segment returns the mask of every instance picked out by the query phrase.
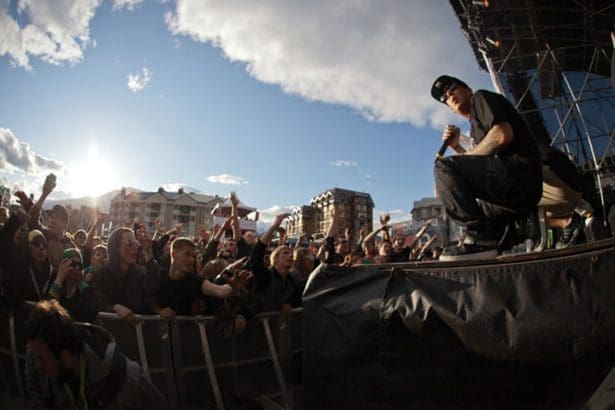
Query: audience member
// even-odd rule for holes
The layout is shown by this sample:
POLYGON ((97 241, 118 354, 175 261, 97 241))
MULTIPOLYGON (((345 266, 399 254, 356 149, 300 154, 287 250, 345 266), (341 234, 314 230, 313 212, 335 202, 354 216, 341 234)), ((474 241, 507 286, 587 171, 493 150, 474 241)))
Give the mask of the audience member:
POLYGON ((335 264, 339 265, 343 263, 346 255, 350 253, 350 242, 345 236, 336 238, 336 234, 338 230, 339 218, 337 214, 336 204, 333 204, 330 211, 330 218, 331 222, 327 231, 325 239, 325 262, 329 264, 335 264))
POLYGON ((100 244, 94 247, 92 252, 91 263, 85 270, 85 278, 88 283, 91 283, 94 275, 101 270, 107 265, 108 261, 108 253, 106 245, 100 244))
POLYGON ((233 190, 230 195, 232 210, 231 216, 232 222, 233 239, 237 246, 237 251, 236 258, 240 259, 244 257, 249 256, 252 249, 256 242, 256 236, 254 231, 248 230, 242 233, 240 225, 238 211, 239 199, 233 190))
POLYGON ((164 270, 161 273, 161 285, 155 297, 151 299, 152 310, 167 320, 173 320, 177 314, 182 315, 200 314, 200 310, 195 308, 195 302, 201 299, 212 298, 223 299, 229 297, 233 292, 243 288, 249 276, 249 271, 240 271, 227 280, 229 284, 217 285, 203 277, 197 276, 194 272, 194 264, 196 249, 195 243, 187 238, 177 238, 171 245, 171 264, 168 271, 164 270))
POLYGON ((396 234, 393 239, 393 248, 391 254, 391 262, 406 262, 411 259, 412 250, 415 248, 420 239, 425 233, 428 229, 437 219, 436 218, 425 221, 425 225, 416 233, 409 244, 405 245, 405 237, 401 234, 396 234))
POLYGON ((49 174, 46 179, 43 186, 42 193, 40 197, 30 210, 30 229, 38 229, 44 234, 48 244, 49 260, 56 271, 59 267, 60 260, 63 250, 75 247, 74 243, 66 231, 69 221, 69 214, 67 210, 64 206, 57 204, 53 206, 49 214, 49 221, 47 226, 43 226, 40 222, 40 215, 44 201, 51 193, 56 185, 56 180, 54 174, 49 174))
POLYGON ((149 309, 147 299, 155 294, 160 286, 160 278, 158 265, 153 256, 150 239, 141 244, 137 241, 131 229, 122 227, 112 231, 108 241, 108 265, 93 277, 93 284, 105 311, 113 311, 132 324, 136 324, 138 320, 135 314, 148 313, 149 309), (145 254, 144 265, 137 265, 137 256, 140 244, 145 254))
POLYGON ((263 260, 267 246, 272 239, 274 233, 288 214, 281 214, 276 216, 272 224, 268 229, 257 241, 250 255, 250 264, 254 278, 254 286, 253 293, 254 299, 258 301, 262 310, 282 310, 288 313, 294 307, 298 307, 297 298, 292 298, 296 291, 296 287, 290 274, 293 264, 292 250, 285 246, 278 246, 271 254, 270 268, 266 267, 263 260))
POLYGON ((70 314, 73 319, 80 322, 94 322, 98 314, 100 307, 97 296, 93 288, 84 280, 83 261, 81 253, 78 249, 71 248, 64 251, 57 275, 49 291, 49 295, 60 303, 70 314))
POLYGON ((33 409, 95 409, 99 408, 114 409, 166 409, 165 397, 148 381, 138 364, 126 358, 117 348, 114 339, 106 330, 94 325, 79 325, 74 322, 64 308, 55 300, 37 302, 24 326, 27 342, 25 375, 26 381, 26 394, 33 409))
MULTIPOLYGON (((12 242, 1 241, 8 244, 8 254, 6 266, 5 291, 12 303, 17 306, 26 300, 37 301, 44 299, 55 278, 55 272, 48 259, 48 243, 42 232, 38 230, 33 230, 28 233, 26 245, 19 245, 12 242)), ((5 227, 5 234, 12 235, 12 231, 18 224, 14 224, 10 217, 5 227)), ((27 217, 23 216, 22 222, 27 217)))

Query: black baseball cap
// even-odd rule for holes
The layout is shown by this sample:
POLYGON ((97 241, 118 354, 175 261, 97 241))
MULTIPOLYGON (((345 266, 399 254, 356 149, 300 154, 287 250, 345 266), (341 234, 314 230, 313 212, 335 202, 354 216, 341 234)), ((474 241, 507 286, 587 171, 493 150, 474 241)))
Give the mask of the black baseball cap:
POLYGON ((433 98, 440 102, 444 103, 443 98, 445 95, 447 90, 452 84, 456 84, 463 87, 468 88, 467 84, 458 78, 446 75, 442 75, 436 79, 431 88, 431 94, 433 98))

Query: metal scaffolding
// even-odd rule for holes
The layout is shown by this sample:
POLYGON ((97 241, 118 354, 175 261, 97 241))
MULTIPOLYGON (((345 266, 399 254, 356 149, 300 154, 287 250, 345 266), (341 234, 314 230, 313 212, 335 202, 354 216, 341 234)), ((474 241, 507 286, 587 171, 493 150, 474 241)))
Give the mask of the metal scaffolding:
POLYGON ((609 78, 612 48, 610 35, 615 19, 615 4, 610 0, 566 0, 555 2, 548 0, 450 0, 451 4, 481 68, 489 72, 495 89, 508 97, 523 116, 537 141, 558 147, 573 159, 583 174, 592 176, 594 183, 593 192, 598 196, 603 213, 613 199, 609 196, 615 189, 615 90, 609 78))

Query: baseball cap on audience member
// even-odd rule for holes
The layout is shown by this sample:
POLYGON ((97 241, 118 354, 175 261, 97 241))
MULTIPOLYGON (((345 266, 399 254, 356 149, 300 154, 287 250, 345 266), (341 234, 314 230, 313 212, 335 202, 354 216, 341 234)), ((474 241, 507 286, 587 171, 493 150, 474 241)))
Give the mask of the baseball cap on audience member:
POLYGON ((36 229, 30 231, 27 238, 28 238, 28 243, 32 243, 34 241, 38 238, 42 238, 43 242, 46 243, 47 243, 47 241, 44 235, 40 230, 36 229))
POLYGON ((434 82, 431 88, 431 94, 433 98, 442 103, 447 103, 443 99, 449 87, 453 84, 467 88, 469 88, 467 84, 458 78, 446 75, 440 75, 434 82))
POLYGON ((79 257, 80 260, 83 264, 83 259, 81 251, 75 248, 69 248, 65 250, 64 250, 62 254, 61 260, 63 260, 74 257, 75 256, 79 257))

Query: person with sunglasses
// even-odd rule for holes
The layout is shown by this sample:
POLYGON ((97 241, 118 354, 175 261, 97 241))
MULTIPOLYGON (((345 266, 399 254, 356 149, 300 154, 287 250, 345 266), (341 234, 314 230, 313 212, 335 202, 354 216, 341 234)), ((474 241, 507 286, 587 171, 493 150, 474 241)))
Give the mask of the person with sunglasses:
POLYGON ((108 261, 107 266, 95 274, 92 281, 93 286, 105 311, 114 312, 135 326, 139 321, 137 314, 147 314, 151 313, 148 301, 159 289, 161 282, 158 265, 153 254, 151 240, 146 236, 142 236, 142 243, 136 240, 133 229, 123 227, 115 229, 110 235, 107 246, 108 254, 108 261), (137 257, 140 251, 143 255, 142 265, 138 263, 137 257))
POLYGON ((100 310, 100 306, 95 291, 87 282, 84 278, 83 261, 81 252, 77 249, 73 248, 69 248, 62 253, 60 265, 57 275, 49 291, 49 296, 59 302, 69 313, 74 320, 80 322, 94 322, 100 310))
POLYGON ((527 213, 536 207, 542 195, 542 167, 537 144, 519 113, 509 101, 501 95, 485 90, 473 91, 463 80, 443 74, 436 79, 431 88, 432 97, 447 106, 456 113, 470 122, 470 136, 475 145, 469 150, 460 145, 460 128, 455 126, 445 127, 442 141, 458 154, 446 157, 437 156, 435 167, 436 191, 443 202, 448 216, 465 229, 465 240, 460 246, 447 248, 439 258, 443 261, 456 261, 488 258, 497 256, 499 242, 507 224, 515 217, 527 213))

